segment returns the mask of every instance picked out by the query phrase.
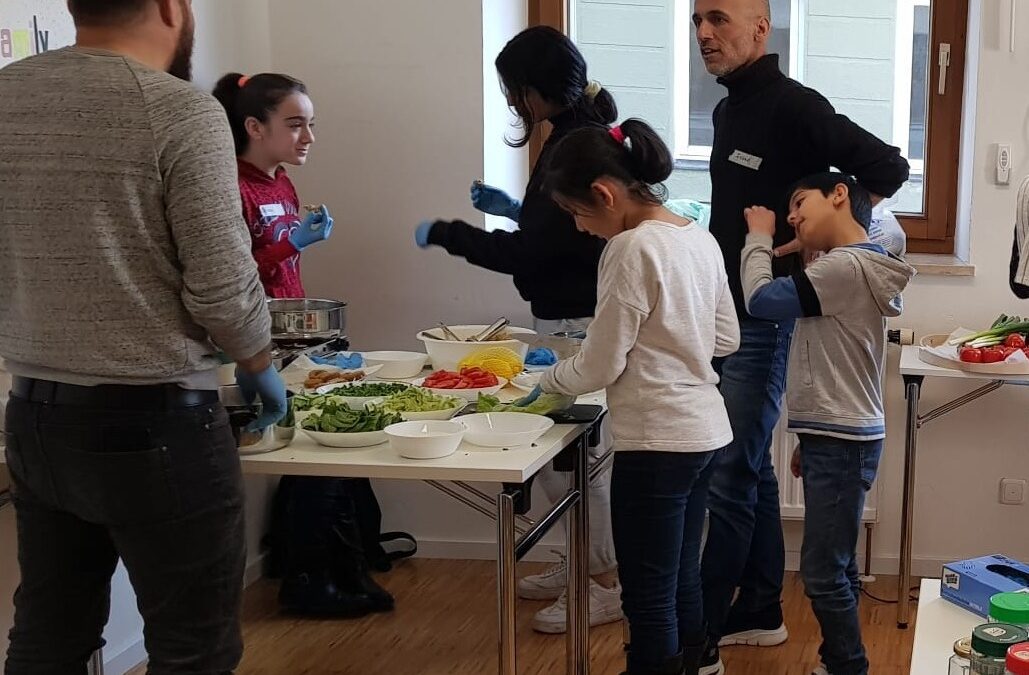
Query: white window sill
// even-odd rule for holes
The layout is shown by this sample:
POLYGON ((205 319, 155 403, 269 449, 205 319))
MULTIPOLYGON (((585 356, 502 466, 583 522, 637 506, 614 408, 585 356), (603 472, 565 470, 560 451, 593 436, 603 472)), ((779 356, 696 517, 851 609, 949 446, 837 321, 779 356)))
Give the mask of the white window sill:
POLYGON ((906 256, 905 260, 916 269, 919 275, 940 276, 959 276, 968 277, 975 276, 975 265, 953 255, 939 254, 911 253, 906 256))

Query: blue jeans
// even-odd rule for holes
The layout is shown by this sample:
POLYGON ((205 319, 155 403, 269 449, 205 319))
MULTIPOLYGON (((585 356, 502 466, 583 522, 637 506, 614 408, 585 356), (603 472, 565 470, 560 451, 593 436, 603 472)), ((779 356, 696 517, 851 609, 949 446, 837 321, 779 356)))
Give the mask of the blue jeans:
POLYGON ((804 539, 801 558, 801 572, 806 591, 821 628, 823 641, 820 651, 823 662, 832 675, 866 675, 869 667, 861 637, 858 609, 860 590, 856 551, 866 494, 874 482, 884 441, 855 441, 801 433, 800 441, 805 503, 804 539))
POLYGON ((702 642, 706 637, 699 569, 699 561, 705 514, 707 486, 716 452, 697 453, 622 451, 615 455, 612 480, 612 523, 624 612, 630 624, 631 644, 627 659, 629 673, 657 668, 688 646, 702 642))
POLYGON ((780 415, 793 322, 775 323, 753 319, 741 321, 741 345, 736 353, 714 362, 721 379, 720 385, 735 439, 717 458, 709 493, 710 524, 702 567, 705 610, 711 637, 716 642, 722 636, 734 595, 739 587, 735 610, 747 613, 779 611, 785 566, 785 554, 779 503, 779 491, 770 452, 772 434, 780 415))

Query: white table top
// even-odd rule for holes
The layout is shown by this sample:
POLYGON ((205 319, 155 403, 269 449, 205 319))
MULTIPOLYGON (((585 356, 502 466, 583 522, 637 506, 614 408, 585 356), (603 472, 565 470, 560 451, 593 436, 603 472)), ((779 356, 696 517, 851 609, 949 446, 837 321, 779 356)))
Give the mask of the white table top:
POLYGON ((921 582, 910 675, 939 675, 947 672, 948 660, 953 654, 953 643, 959 639, 971 635, 974 628, 986 622, 981 617, 959 607, 940 597, 940 587, 941 583, 939 579, 923 579, 921 582))
POLYGON ((991 381, 1000 380, 1011 383, 1029 383, 1029 375, 1007 375, 969 372, 936 366, 921 361, 918 354, 919 346, 907 345, 902 347, 899 371, 901 375, 913 375, 971 380, 982 380, 991 381))
MULTIPOLYGON (((424 480, 524 483, 548 463, 586 429, 586 425, 556 425, 531 447, 513 448, 507 450, 488 448, 462 443, 455 454, 445 458, 429 460, 414 460, 401 457, 387 443, 369 448, 353 449, 329 448, 318 445, 299 429, 291 446, 273 452, 241 457, 244 473, 257 474, 424 480)), ((605 405, 603 396, 589 396, 578 399, 580 404, 605 405)))

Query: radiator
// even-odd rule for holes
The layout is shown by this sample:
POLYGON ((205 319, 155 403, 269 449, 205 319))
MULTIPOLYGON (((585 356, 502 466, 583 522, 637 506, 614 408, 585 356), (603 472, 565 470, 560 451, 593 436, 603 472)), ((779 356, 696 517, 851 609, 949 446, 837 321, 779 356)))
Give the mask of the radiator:
MULTIPOLYGON (((797 436, 786 431, 787 414, 784 406, 780 421, 773 434, 771 452, 779 487, 779 497, 782 520, 804 520, 805 508, 802 480, 793 477, 790 468, 790 463, 793 451, 797 443, 797 436)), ((878 480, 867 495, 863 516, 863 522, 877 522, 877 507, 879 488, 878 480)))

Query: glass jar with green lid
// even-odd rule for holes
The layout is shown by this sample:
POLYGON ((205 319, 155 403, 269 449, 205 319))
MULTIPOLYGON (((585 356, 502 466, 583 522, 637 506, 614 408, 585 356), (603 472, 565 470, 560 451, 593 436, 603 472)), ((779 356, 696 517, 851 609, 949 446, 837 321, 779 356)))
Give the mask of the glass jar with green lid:
POLYGON ((1022 628, 1008 624, 991 623, 978 626, 974 629, 972 637, 971 670, 972 675, 1006 675, 1006 658, 1008 649, 1012 646, 1029 640, 1029 632, 1022 628))
POLYGON ((1029 630, 1029 593, 1000 593, 991 597, 990 602, 989 621, 994 622, 1015 625, 1029 630))

